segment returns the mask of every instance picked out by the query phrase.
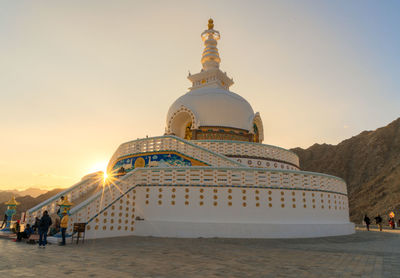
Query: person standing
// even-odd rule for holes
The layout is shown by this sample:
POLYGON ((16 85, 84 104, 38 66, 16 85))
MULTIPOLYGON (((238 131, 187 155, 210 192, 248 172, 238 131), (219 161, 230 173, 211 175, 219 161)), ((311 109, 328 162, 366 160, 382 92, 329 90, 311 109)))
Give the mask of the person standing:
POLYGON ((43 246, 44 249, 47 242, 47 236, 48 230, 52 223, 52 221, 49 215, 48 216, 48 211, 44 211, 42 218, 40 219, 39 228, 38 227, 39 233, 39 247, 43 246))
POLYGON ((367 215, 365 215, 364 220, 364 221, 366 225, 367 231, 369 231, 370 219, 367 215))
POLYGON ((382 221, 383 221, 380 215, 376 216, 378 217, 375 217, 376 224, 377 224, 381 232, 382 230, 382 221))
MULTIPOLYGON (((60 215, 60 210, 61 208, 59 204, 58 205, 59 207, 57 211, 57 215, 61 216, 60 215)), ((60 201, 61 204, 64 200, 64 196, 61 196, 60 201)))
POLYGON ((65 245, 66 243, 65 237, 66 235, 66 230, 68 226, 69 217, 66 210, 65 209, 62 213, 63 216, 61 220, 60 225, 62 237, 62 243, 59 245, 65 245))
POLYGON ((6 227, 7 226, 7 222, 8 218, 7 213, 6 215, 5 213, 3 222, 0 228, 1 229, 4 227, 2 226, 6 227))
POLYGON ((33 223, 32 228, 35 234, 37 232, 39 227, 40 219, 41 218, 37 217, 35 219, 34 225, 33 223))
POLYGON ((20 220, 17 220, 14 228, 15 230, 15 232, 17 235, 20 231, 20 220))
POLYGON ((50 227, 49 231, 49 235, 52 236, 53 236, 60 232, 60 218, 58 217, 55 218, 55 223, 50 227))

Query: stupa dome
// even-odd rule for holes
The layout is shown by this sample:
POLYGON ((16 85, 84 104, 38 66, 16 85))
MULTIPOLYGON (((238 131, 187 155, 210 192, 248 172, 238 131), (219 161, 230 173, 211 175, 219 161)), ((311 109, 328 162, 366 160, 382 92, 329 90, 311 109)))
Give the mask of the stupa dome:
POLYGON ((248 131, 252 131, 253 126, 254 112, 250 104, 242 97, 237 94, 221 88, 207 87, 203 87, 189 92, 178 98, 170 107, 167 116, 167 127, 171 119, 172 120, 179 112, 187 110, 186 113, 192 113, 194 117, 193 121, 196 127, 204 126, 227 127, 241 129, 248 131))

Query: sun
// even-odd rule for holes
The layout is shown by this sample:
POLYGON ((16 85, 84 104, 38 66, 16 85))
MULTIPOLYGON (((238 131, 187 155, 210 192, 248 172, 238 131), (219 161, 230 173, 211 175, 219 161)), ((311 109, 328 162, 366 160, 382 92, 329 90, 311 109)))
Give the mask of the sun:
POLYGON ((90 165, 93 165, 89 168, 88 173, 92 173, 100 171, 106 172, 108 161, 106 160, 102 160, 104 161, 98 161, 90 165))
POLYGON ((88 174, 99 172, 99 179, 100 177, 103 181, 104 184, 110 177, 109 173, 107 171, 108 160, 102 160, 102 161, 98 161, 90 165, 92 165, 92 166, 88 168, 88 174), (103 173, 100 173, 101 172, 103 173))
POLYGON ((107 170, 104 170, 103 173, 103 180, 105 183, 108 178, 110 176, 108 175, 107 170))

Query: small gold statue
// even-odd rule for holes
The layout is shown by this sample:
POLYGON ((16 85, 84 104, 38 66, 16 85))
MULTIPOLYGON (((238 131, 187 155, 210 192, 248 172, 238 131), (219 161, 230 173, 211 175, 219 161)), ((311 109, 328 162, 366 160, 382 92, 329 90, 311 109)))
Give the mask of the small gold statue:
POLYGON ((189 122, 186 127, 185 130, 185 134, 184 139, 187 140, 191 140, 192 138, 192 132, 191 127, 192 129, 192 124, 193 123, 189 122))

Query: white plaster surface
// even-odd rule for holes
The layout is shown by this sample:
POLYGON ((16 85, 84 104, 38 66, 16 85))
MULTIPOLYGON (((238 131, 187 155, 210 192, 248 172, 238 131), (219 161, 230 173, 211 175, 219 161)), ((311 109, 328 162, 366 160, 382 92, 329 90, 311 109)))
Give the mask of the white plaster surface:
POLYGON ((183 106, 190 110, 195 116, 196 122, 198 122, 200 126, 216 126, 229 127, 243 129, 248 131, 252 130, 252 121, 254 117, 254 112, 251 106, 244 98, 237 94, 221 88, 206 87, 194 90, 193 90, 179 97, 170 107, 167 116, 167 125, 175 112, 179 110, 183 106))
POLYGON ((342 223, 298 224, 290 223, 286 224, 278 223, 270 223, 266 224, 258 223, 205 223, 183 222, 157 221, 141 221, 136 224, 134 235, 145 236, 168 237, 172 237, 195 238, 199 237, 210 238, 214 237, 229 238, 303 238, 347 235, 352 234, 356 231, 353 223, 342 223))

